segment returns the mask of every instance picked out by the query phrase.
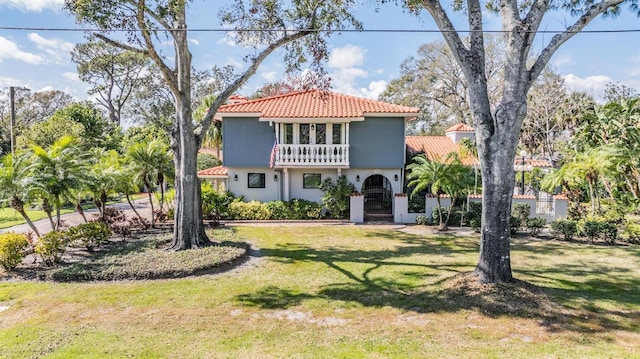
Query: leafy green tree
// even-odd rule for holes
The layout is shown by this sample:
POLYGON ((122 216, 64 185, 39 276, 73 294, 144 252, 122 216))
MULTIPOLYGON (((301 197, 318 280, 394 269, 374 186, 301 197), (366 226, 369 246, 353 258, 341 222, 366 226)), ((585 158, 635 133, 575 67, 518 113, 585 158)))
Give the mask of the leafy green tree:
POLYGON ((45 212, 50 216, 49 206, 52 201, 56 216, 56 220, 54 224, 52 221, 52 230, 58 230, 61 224, 60 215, 60 210, 63 203, 63 199, 71 197, 71 190, 75 188, 80 188, 86 179, 89 163, 87 154, 78 146, 77 140, 70 136, 66 136, 59 139, 47 149, 34 145, 31 147, 32 155, 30 170, 33 181, 34 188, 39 191, 44 203, 43 205, 45 212))
POLYGON ((322 1, 257 1, 235 0, 220 13, 221 24, 231 29, 243 30, 234 33, 234 39, 239 43, 253 48, 254 54, 246 57, 248 66, 226 86, 218 90, 216 100, 210 107, 204 119, 196 124, 193 119, 192 76, 192 58, 189 46, 186 17, 188 1, 180 0, 146 0, 92 2, 81 0, 65 0, 66 9, 72 13, 80 24, 100 30, 94 33, 96 37, 112 45, 142 54, 154 63, 173 97, 175 111, 171 144, 174 155, 176 174, 176 199, 174 237, 170 247, 177 250, 210 245, 211 243, 204 230, 199 184, 196 163, 197 152, 218 108, 255 74, 260 64, 278 48, 285 47, 285 62, 289 71, 298 71, 303 60, 312 59, 310 72, 324 74, 321 64, 328 56, 325 38, 332 32, 347 28, 361 28, 361 24, 350 14, 351 1, 336 0, 322 1), (174 53, 168 54, 159 52, 162 45, 156 34, 161 31, 172 41, 174 53), (122 37, 111 36, 114 29, 121 30, 122 37), (331 31, 319 31, 315 29, 331 29, 331 31))
POLYGON ((45 148, 50 146, 63 136, 70 136, 75 138, 79 141, 78 145, 87 150, 93 147, 99 147, 105 149, 118 149, 122 138, 122 134, 120 128, 108 122, 96 108, 91 103, 86 102, 82 103, 74 103, 62 109, 55 112, 48 120, 35 124, 28 129, 17 139, 18 147, 27 148, 32 145, 36 145, 45 148))
POLYGON ((8 154, 2 157, 2 162, 0 165, 0 203, 6 204, 20 214, 35 234, 40 238, 40 233, 35 226, 26 212, 25 205, 30 202, 31 184, 31 177, 29 173, 28 162, 28 156, 21 152, 16 152, 15 156, 8 154))
POLYGON ((94 38, 90 38, 88 42, 76 45, 71 53, 71 60, 77 64, 78 74, 81 80, 88 83, 93 87, 87 92, 91 95, 97 95, 97 101, 107 112, 112 123, 119 126, 122 120, 123 109, 126 105, 134 89, 140 86, 145 75, 144 70, 148 68, 149 60, 141 53, 125 50, 94 38))

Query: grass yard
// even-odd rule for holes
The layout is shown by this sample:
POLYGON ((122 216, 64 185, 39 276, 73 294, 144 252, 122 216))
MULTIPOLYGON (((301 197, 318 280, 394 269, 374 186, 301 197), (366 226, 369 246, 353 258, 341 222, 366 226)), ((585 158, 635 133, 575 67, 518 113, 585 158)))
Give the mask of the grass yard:
POLYGON ((478 238, 414 234, 373 226, 336 225, 332 226, 234 227, 234 234, 218 232, 221 236, 248 240, 260 249, 261 257, 227 273, 182 279, 75 283, 0 281, 0 358, 134 357, 139 358, 442 358, 640 358, 640 246, 609 246, 520 239, 514 239, 512 257, 513 274, 523 282, 508 286, 482 286, 466 280, 464 273, 473 270, 477 257, 478 238))
MULTIPOLYGON (((24 224, 25 222, 22 216, 18 212, 11 208, 0 208, 0 229, 8 228, 17 225, 24 224)), ((48 218, 45 212, 41 210, 26 210, 27 214, 32 221, 35 221, 48 218)), ((74 212, 74 210, 65 208, 61 210, 61 214, 64 214, 74 212)), ((53 215, 55 216, 55 212, 53 215)))

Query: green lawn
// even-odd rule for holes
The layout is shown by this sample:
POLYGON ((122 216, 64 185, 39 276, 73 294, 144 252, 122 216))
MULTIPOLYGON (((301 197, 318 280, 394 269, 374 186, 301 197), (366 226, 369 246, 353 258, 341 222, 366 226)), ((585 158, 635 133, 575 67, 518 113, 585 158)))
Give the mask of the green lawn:
MULTIPOLYGON (((24 224, 25 222, 23 218, 19 213, 14 210, 10 208, 0 208, 0 229, 8 228, 17 225, 24 224)), ((41 210, 27 210, 27 214, 32 221, 48 218, 45 212, 41 210)), ((61 210, 61 214, 72 213, 75 210, 66 208, 61 210)))
POLYGON ((510 287, 466 285, 459 274, 472 270, 477 259, 477 237, 415 235, 371 226, 340 225, 311 227, 235 227, 235 237, 251 241, 263 255, 240 268, 221 274, 174 280, 71 283, 0 281, 0 307, 9 307, 0 313, 0 358, 132 357, 171 358, 488 358, 636 358, 640 355, 640 248, 514 239, 512 257, 515 277, 529 282, 510 287))

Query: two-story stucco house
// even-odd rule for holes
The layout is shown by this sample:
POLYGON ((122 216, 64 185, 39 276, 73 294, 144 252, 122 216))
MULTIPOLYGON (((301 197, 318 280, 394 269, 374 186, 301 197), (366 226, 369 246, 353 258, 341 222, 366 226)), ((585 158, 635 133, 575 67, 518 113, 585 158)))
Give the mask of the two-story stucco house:
POLYGON ((319 188, 320 183, 328 178, 336 179, 343 174, 363 193, 385 198, 390 201, 394 193, 401 193, 403 189, 405 160, 405 122, 415 118, 420 110, 416 108, 407 107, 325 91, 310 90, 254 100, 248 100, 239 96, 231 97, 230 104, 220 107, 215 119, 222 121, 224 157, 223 166, 199 172, 199 176, 225 180, 227 190, 251 200, 267 201, 299 198, 320 202, 323 193, 319 188))

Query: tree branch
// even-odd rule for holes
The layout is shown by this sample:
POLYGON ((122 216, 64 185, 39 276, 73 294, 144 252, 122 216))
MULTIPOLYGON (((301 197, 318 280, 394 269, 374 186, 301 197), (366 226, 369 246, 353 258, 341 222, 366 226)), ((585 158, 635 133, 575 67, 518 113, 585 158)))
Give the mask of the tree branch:
POLYGON ((277 41, 271 44, 257 55, 249 67, 244 73, 222 91, 217 97, 213 104, 209 108, 204 118, 195 129, 195 135, 200 139, 207 132, 213 121, 214 116, 221 105, 245 83, 250 77, 254 75, 262 62, 273 52, 281 46, 302 38, 314 32, 312 31, 299 31, 292 34, 288 34, 277 41))
POLYGON ((579 32, 596 17, 604 12, 608 9, 621 3, 625 0, 613 0, 609 1, 603 1, 593 5, 572 25, 567 28, 564 32, 555 35, 548 44, 542 51, 529 71, 528 86, 530 87, 535 79, 536 79, 548 63, 553 54, 556 52, 559 47, 579 32))
MULTIPOLYGON (((138 1, 138 8, 136 13, 136 17, 141 34, 147 48, 147 54, 158 66, 171 90, 176 97, 179 93, 179 88, 175 74, 164 62, 160 56, 156 51, 148 29, 146 29, 145 19, 145 15, 147 8, 144 0, 138 1)), ((167 30, 171 30, 171 28, 167 28, 167 30)))
POLYGON ((125 50, 134 52, 139 53, 144 55, 148 55, 148 51, 144 49, 138 48, 134 46, 129 45, 116 40, 114 40, 102 34, 98 33, 94 34, 94 36, 105 42, 110 44, 114 46, 125 50))

